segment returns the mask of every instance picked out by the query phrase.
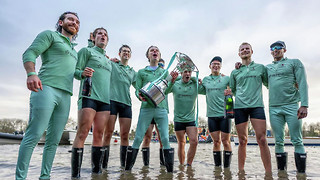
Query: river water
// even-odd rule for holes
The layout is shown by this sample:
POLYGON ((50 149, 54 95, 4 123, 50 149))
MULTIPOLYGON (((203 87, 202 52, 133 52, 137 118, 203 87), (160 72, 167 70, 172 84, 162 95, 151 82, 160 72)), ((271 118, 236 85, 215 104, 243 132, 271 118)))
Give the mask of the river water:
MULTIPOLYGON (((159 143, 151 143, 150 163, 149 167, 144 167, 142 160, 142 153, 139 152, 136 162, 131 172, 124 171, 120 168, 119 155, 119 144, 111 145, 108 169, 101 175, 91 175, 90 155, 91 147, 86 145, 83 160, 81 174, 83 180, 118 179, 265 179, 264 169, 261 160, 258 146, 247 146, 247 157, 245 167, 246 175, 238 175, 237 162, 237 146, 233 145, 233 156, 230 170, 229 171, 214 167, 212 151, 212 144, 199 144, 195 158, 192 167, 180 166, 177 154, 177 143, 170 143, 175 149, 174 173, 166 173, 165 167, 160 167, 159 162, 159 143)), ((274 146, 270 146, 272 160, 273 178, 276 179, 320 179, 320 147, 314 147, 310 146, 305 148, 308 154, 307 163, 307 177, 296 177, 294 158, 293 154, 294 150, 292 146, 286 146, 285 148, 288 153, 288 166, 287 177, 283 178, 283 174, 278 176, 276 162, 274 154, 274 146)), ((11 180, 15 178, 15 169, 18 153, 19 145, 0 145, 0 180, 11 180)), ((51 177, 52 180, 59 180, 70 179, 71 174, 70 165, 71 154, 67 151, 71 150, 71 146, 59 146, 57 151, 52 170, 51 177)), ((29 167, 28 179, 33 180, 38 179, 40 174, 43 146, 38 145, 35 149, 29 167)), ((189 148, 187 143, 186 148, 189 148)))

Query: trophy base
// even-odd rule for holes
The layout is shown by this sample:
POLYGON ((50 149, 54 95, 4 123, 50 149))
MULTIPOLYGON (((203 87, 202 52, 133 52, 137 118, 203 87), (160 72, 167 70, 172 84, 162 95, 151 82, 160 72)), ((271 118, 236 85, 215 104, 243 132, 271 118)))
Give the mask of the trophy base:
POLYGON ((141 89, 139 91, 142 95, 142 96, 146 98, 147 102, 155 107, 157 107, 157 104, 152 98, 145 90, 141 89))

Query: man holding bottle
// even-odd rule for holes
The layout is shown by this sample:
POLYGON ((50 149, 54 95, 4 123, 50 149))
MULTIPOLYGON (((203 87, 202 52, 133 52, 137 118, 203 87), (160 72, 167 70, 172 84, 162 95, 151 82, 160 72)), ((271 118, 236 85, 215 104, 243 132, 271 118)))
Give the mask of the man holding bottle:
POLYGON ((78 60, 76 68, 75 77, 81 81, 78 104, 79 113, 77 134, 74 141, 72 149, 71 167, 72 169, 72 177, 76 178, 80 178, 80 173, 83 154, 84 143, 93 123, 93 140, 91 154, 92 173, 102 173, 102 160, 105 149, 103 147, 103 135, 105 126, 110 114, 110 80, 112 68, 111 62, 105 55, 105 51, 108 41, 108 35, 107 30, 101 27, 102 28, 96 28, 93 33, 95 47, 90 47, 82 48, 78 53, 79 60, 78 60), (85 89, 84 83, 87 82, 88 78, 91 78, 92 84, 91 89, 85 89))

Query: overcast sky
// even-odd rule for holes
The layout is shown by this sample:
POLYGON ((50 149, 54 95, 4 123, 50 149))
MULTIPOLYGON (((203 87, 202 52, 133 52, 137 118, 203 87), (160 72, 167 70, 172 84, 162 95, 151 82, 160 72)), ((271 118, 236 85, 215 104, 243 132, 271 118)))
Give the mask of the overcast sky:
MULTIPOLYGON (((254 53, 252 58, 256 63, 267 64, 272 62, 269 48, 270 44, 278 40, 286 41, 287 49, 286 57, 291 58, 298 58, 304 63, 307 73, 309 88, 309 115, 304 121, 309 122, 319 122, 320 112, 318 107, 320 103, 320 82, 318 73, 320 69, 320 52, 319 48, 320 40, 320 10, 320 1, 314 0, 301 1, 297 0, 278 1, 274 0, 264 1, 251 0, 243 1, 232 0, 228 1, 208 0, 195 1, 187 0, 156 0, 114 1, 82 1, 76 0, 62 1, 58 0, 52 1, 35 0, 31 1, 22 1, 0 0, 0 69, 2 74, 0 78, 0 118, 18 118, 27 120, 29 112, 29 98, 30 92, 26 87, 26 75, 22 62, 22 55, 35 38, 37 34, 45 30, 55 30, 55 24, 60 14, 66 11, 73 11, 78 13, 81 24, 77 41, 77 50, 87 46, 87 40, 91 31, 98 27, 105 27, 108 31, 110 40, 106 50, 109 57, 118 57, 118 49, 123 44, 128 44, 132 49, 132 57, 128 63, 137 71, 149 64, 144 54, 150 45, 158 46, 164 59, 168 62, 175 51, 186 53, 194 61, 200 71, 200 79, 210 74, 209 62, 216 54, 223 58, 222 73, 229 75, 234 68, 234 63, 241 60, 238 56, 238 47, 243 42, 248 42, 252 45, 254 53)), ((73 119, 77 120, 77 102, 79 87, 79 81, 74 79, 74 94, 70 114, 73 119)), ((140 103, 132 92, 133 106, 133 120, 132 127, 136 127, 139 111, 140 103)), ((200 96, 199 116, 206 117, 205 96, 200 96)), ((268 118, 268 98, 267 89, 264 88, 264 101, 266 113, 268 118)), ((173 120, 173 108, 172 95, 169 96, 170 111, 169 118, 173 120)), ((36 66, 38 70, 42 60, 38 59, 36 66)))

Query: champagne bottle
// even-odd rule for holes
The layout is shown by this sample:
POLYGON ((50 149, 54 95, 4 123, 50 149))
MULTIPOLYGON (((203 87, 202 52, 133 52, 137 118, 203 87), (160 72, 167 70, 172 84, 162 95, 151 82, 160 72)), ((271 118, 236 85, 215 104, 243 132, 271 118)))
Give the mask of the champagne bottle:
POLYGON ((226 96, 225 97, 225 104, 224 102, 225 106, 225 118, 234 118, 234 113, 233 104, 233 100, 232 95, 228 95, 226 96))
POLYGON ((84 82, 83 85, 82 95, 84 96, 88 96, 88 98, 91 94, 92 83, 91 78, 91 77, 87 77, 84 82))

